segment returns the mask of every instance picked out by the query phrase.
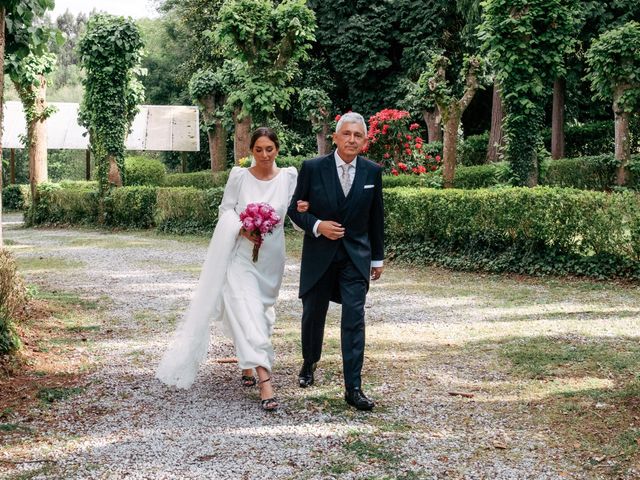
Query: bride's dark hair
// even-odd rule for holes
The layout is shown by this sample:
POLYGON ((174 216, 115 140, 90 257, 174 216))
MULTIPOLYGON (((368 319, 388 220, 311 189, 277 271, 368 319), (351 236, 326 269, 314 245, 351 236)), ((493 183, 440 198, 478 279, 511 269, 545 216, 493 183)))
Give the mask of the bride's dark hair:
POLYGON ((250 144, 250 150, 252 150, 256 142, 259 138, 264 136, 270 139, 275 145, 278 150, 280 147, 278 138, 275 132, 271 128, 265 127, 258 127, 253 133, 251 137, 250 144))

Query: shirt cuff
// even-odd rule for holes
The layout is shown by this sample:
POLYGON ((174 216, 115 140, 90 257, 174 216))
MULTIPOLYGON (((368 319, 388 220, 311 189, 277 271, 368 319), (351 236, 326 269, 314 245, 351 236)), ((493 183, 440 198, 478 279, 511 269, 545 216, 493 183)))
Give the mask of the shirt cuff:
POLYGON ((321 220, 317 220, 315 224, 314 225, 313 230, 313 234, 317 237, 321 236, 320 235, 317 230, 318 230, 318 227, 321 222, 321 220))
POLYGON ((383 260, 374 260, 376 261, 371 261, 371 268, 383 267, 383 260))

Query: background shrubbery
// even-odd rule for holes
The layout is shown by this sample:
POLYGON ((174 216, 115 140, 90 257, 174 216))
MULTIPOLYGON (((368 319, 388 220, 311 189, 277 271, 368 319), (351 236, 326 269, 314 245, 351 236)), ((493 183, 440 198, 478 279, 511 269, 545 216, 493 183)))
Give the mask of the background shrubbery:
POLYGON ((125 160, 125 170, 126 186, 152 185, 159 186, 163 185, 165 181, 166 169, 164 164, 159 160, 141 156, 135 157, 127 157, 125 160))
POLYGON ((0 356, 17 350, 20 346, 20 342, 13 325, 14 320, 16 316, 23 307, 26 301, 26 291, 23 283, 17 274, 15 261, 11 254, 5 249, 0 249, 0 356))

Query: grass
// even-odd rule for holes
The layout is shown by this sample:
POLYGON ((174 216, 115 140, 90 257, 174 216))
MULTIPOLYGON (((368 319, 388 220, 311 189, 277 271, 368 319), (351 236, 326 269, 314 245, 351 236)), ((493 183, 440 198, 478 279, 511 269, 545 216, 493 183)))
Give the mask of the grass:
POLYGON ((51 404, 55 402, 63 401, 72 396, 80 394, 83 390, 82 388, 72 387, 55 387, 51 388, 43 388, 39 389, 36 396, 41 401, 45 404, 51 404))
POLYGON ((500 355, 510 362, 512 373, 524 378, 546 382, 547 395, 535 403, 542 408, 540 421, 554 425, 561 434, 562 441, 578 446, 587 463, 598 464, 606 459, 613 464, 612 473, 618 475, 623 471, 625 463, 637 462, 640 457, 640 423, 638 417, 640 406, 640 349, 637 338, 631 337, 598 338, 573 336, 569 338, 557 337, 538 337, 510 341, 500 348, 500 355), (564 389, 554 392, 553 385, 563 380, 564 389), (602 379, 601 386, 597 385, 596 379, 602 379), (590 382, 596 384, 589 389, 590 382))

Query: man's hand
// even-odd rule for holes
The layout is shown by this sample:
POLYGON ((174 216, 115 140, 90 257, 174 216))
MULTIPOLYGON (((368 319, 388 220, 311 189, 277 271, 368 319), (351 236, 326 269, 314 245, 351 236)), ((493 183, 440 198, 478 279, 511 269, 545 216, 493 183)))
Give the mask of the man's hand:
POLYGON ((336 240, 344 237, 345 228, 338 223, 334 221, 321 221, 318 225, 317 232, 322 235, 323 235, 331 240, 336 240))
POLYGON ((309 202, 301 200, 298 200, 297 203, 297 211, 300 213, 304 213, 308 211, 310 205, 309 202))
POLYGON ((371 280, 374 280, 372 281, 378 280, 381 276, 383 271, 383 267, 372 267, 371 270, 371 280))

